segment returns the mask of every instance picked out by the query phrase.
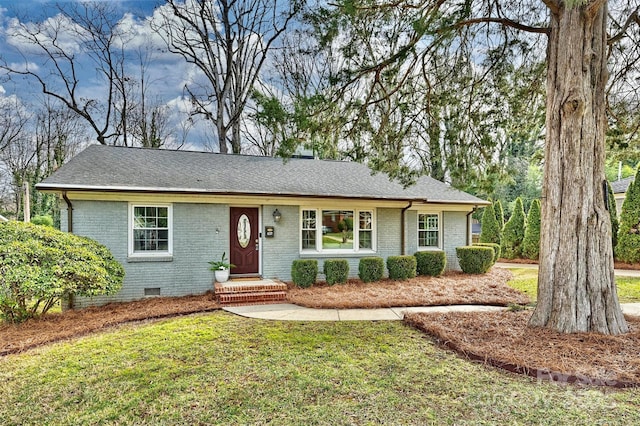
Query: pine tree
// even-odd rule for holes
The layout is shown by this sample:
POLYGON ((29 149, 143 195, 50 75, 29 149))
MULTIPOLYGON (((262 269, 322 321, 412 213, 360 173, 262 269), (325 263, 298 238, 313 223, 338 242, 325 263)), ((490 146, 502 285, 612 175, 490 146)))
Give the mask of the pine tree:
POLYGON ((480 243, 493 243, 500 244, 500 233, 498 221, 497 221, 494 209, 492 204, 485 207, 482 218, 482 225, 480 237, 480 243))
POLYGON ((538 260, 539 256, 540 240, 540 201, 537 199, 533 200, 528 213, 525 232, 522 247, 523 245, 522 253, 524 257, 529 259, 538 260))
POLYGON ((627 263, 635 263, 640 262, 640 168, 635 177, 635 181, 629 185, 622 207, 620 218, 617 249, 616 253, 617 259, 627 263))
POLYGON ((502 255, 504 258, 511 259, 522 257, 522 246, 525 230, 525 217, 522 200, 518 197, 516 201, 513 213, 508 221, 505 225, 503 232, 502 243, 502 255))
POLYGON ((610 218, 612 230, 612 246, 615 254, 617 244, 618 240, 619 222, 617 214, 617 207, 612 187, 610 182, 607 183, 608 197, 608 209, 610 214, 610 218))

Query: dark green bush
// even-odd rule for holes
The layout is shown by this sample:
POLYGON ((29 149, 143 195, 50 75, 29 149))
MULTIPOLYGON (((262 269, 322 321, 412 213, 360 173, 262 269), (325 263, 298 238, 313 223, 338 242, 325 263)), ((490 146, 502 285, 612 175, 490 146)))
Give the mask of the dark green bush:
POLYGON ((446 264, 446 256, 444 251, 438 250, 432 250, 428 251, 422 251, 415 253, 417 275, 438 276, 444 272, 446 264))
POLYGON ((379 257, 366 257, 360 259, 359 264, 359 277, 364 283, 369 282, 378 281, 383 278, 384 270, 384 260, 379 257))
POLYGON ((293 261, 291 272, 293 282, 296 285, 304 288, 309 287, 315 283, 318 271, 318 261, 314 259, 299 259, 293 261))
POLYGON ((328 259, 324 261, 323 270, 326 277, 327 284, 332 285, 338 283, 346 283, 348 278, 349 272, 349 265, 347 259, 328 259))
MULTIPOLYGON (((522 247, 522 255, 526 258, 536 260, 539 258, 540 239, 541 213, 539 200, 535 199, 532 203, 527 216, 527 222, 522 247)), ((613 215, 615 215, 615 200, 613 201, 614 207, 614 211, 613 215)))
POLYGON ((502 239, 502 256, 507 259, 522 258, 522 247, 526 225, 525 222, 526 220, 522 201, 519 196, 516 200, 512 215, 505 225, 503 230, 502 239))
POLYGON ((42 225, 46 226, 53 227, 54 222, 52 217, 47 215, 39 215, 41 216, 36 216, 31 219, 31 223, 35 224, 36 225, 42 225))
POLYGON ((389 256, 387 259, 387 267, 390 279, 402 280, 415 277, 417 270, 416 256, 405 255, 403 256, 389 256))
POLYGON ((475 243, 474 246, 478 246, 489 247, 493 249, 494 251, 494 256, 492 262, 495 263, 500 258, 501 254, 501 247, 499 244, 491 243, 475 243))
POLYGON ((481 227, 480 242, 485 243, 495 243, 500 244, 501 242, 502 230, 498 222, 493 205, 488 205, 484 210, 482 217, 481 223, 481 227))
POLYGON ((74 296, 88 297, 113 294, 120 290, 124 277, 124 269, 107 248, 93 240, 67 233, 48 227, 14 221, 0 224, 0 315, 5 321, 20 322, 46 312, 63 298, 74 296))
POLYGON ((611 226, 612 234, 612 245, 614 253, 616 252, 616 248, 618 240, 619 223, 619 219, 617 213, 617 206, 612 187, 609 181, 607 185, 608 193, 608 207, 610 215, 611 226))
POLYGON ((640 169, 638 169, 634 181, 629 184, 621 210, 617 245, 615 253, 618 260, 628 263, 640 263, 640 169))
POLYGON ((490 269, 493 264, 493 259, 495 252, 491 247, 475 246, 464 246, 456 248, 457 257, 458 257, 459 264, 463 272, 471 274, 478 274, 485 273, 490 269))

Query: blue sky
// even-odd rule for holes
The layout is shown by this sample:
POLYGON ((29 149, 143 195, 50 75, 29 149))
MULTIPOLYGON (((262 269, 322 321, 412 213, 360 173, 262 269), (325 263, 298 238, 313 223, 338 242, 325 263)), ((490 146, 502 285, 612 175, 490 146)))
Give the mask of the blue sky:
MULTIPOLYGON (((179 122, 186 119, 189 106, 183 96, 183 89, 187 81, 192 81, 198 73, 180 57, 168 52, 164 43, 150 28, 149 21, 153 17, 154 9, 165 2, 154 0, 93 0, 97 2, 108 3, 115 8, 116 17, 124 27, 132 32, 131 39, 123 46, 129 61, 127 72, 136 77, 140 71, 138 53, 142 47, 150 46, 147 53, 151 53, 151 64, 146 71, 146 79, 149 84, 148 98, 166 105, 170 111, 174 127, 178 127, 179 122)), ((31 45, 17 42, 10 34, 21 24, 29 24, 41 22, 58 14, 57 3, 68 6, 75 1, 22 0, 18 1, 0 0, 0 58, 11 64, 25 64, 41 71, 44 65, 41 58, 30 56, 26 60, 16 50, 29 51, 31 45)), ((0 74, 0 97, 15 97, 29 109, 34 109, 41 104, 44 97, 34 79, 13 78, 9 81, 0 74)), ((73 52, 77 55, 79 75, 81 82, 78 91, 83 98, 101 98, 105 83, 99 79, 94 65, 83 56, 82 51, 73 52)), ((207 136, 207 131, 202 125, 193 136, 201 140, 207 136)), ((74 45, 74 38, 70 36, 65 41, 70 46, 74 45)))

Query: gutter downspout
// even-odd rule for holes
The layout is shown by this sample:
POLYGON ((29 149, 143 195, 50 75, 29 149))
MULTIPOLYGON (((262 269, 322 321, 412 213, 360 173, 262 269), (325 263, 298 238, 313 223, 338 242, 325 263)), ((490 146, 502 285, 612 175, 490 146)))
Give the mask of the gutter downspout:
POLYGON ((471 215, 473 214, 478 210, 478 206, 474 206, 473 210, 469 212, 466 216, 467 218, 467 239, 466 237, 467 246, 472 245, 472 238, 471 221, 470 223, 471 215))
MULTIPOLYGON (((73 206, 70 200, 67 195, 67 191, 63 191, 62 196, 67 205, 67 233, 73 233, 73 206)), ((69 294, 67 301, 67 309, 74 309, 74 298, 73 294, 69 294)))
POLYGON ((408 205, 401 210, 401 255, 405 255, 406 254, 405 241, 405 214, 408 209, 412 207, 414 201, 410 201, 408 205))

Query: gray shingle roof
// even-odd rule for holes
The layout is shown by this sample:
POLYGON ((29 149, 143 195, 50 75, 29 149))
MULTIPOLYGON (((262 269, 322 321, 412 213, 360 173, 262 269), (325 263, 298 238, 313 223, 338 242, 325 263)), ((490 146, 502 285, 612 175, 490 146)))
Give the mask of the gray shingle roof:
POLYGON ((630 177, 625 178, 611 182, 612 189, 614 193, 614 194, 619 193, 625 193, 630 183, 634 181, 634 176, 630 176, 630 177))
POLYGON ((89 190, 221 194, 271 195, 313 197, 329 197, 398 200, 425 200, 429 202, 440 202, 485 205, 485 201, 426 176, 419 179, 416 184, 406 189, 383 174, 372 174, 366 165, 353 162, 327 161, 294 158, 286 161, 280 158, 220 154, 186 151, 160 150, 92 145, 86 149, 37 186, 41 190, 89 190))

